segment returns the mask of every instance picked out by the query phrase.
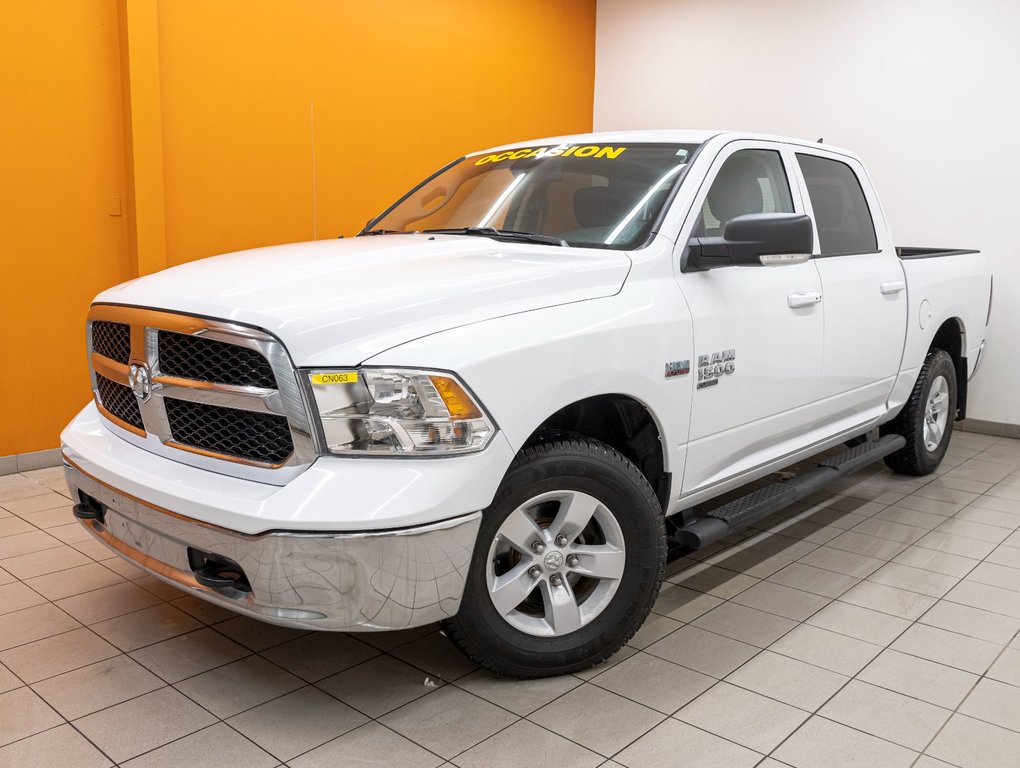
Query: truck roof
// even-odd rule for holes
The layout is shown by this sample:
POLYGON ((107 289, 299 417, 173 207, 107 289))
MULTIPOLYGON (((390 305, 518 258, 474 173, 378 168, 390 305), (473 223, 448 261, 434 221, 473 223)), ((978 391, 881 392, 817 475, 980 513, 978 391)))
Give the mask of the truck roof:
MULTIPOLYGON (((575 144, 634 143, 675 143, 702 144, 711 139, 718 138, 730 141, 739 139, 768 140, 804 146, 817 146, 816 141, 759 133, 711 130, 688 130, 658 129, 652 130, 608 131, 547 137, 511 143, 469 153, 468 156, 498 152, 539 145, 575 144)), ((856 153, 824 143, 826 150, 857 158, 856 153)))

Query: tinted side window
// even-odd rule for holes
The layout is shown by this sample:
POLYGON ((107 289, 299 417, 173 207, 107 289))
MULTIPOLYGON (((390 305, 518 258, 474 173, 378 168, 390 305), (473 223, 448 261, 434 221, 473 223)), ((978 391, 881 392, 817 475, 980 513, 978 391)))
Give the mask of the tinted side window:
POLYGON ((860 183, 854 171, 843 162, 811 155, 798 154, 797 158, 805 179, 813 210, 819 238, 821 255, 829 255, 868 252, 877 250, 877 238, 872 218, 860 183))
POLYGON ((712 184, 702 208, 702 221, 694 234, 701 236, 720 236, 727 222, 738 216, 755 213, 794 212, 788 179, 779 152, 770 150, 742 150, 733 154, 724 162, 712 184))

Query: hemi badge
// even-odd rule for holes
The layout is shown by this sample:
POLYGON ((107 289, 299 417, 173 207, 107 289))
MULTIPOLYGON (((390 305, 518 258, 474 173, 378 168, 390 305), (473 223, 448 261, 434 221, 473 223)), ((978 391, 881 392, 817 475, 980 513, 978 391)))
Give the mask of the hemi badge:
POLYGON ((690 359, 665 363, 665 377, 668 378, 688 374, 690 371, 690 359))

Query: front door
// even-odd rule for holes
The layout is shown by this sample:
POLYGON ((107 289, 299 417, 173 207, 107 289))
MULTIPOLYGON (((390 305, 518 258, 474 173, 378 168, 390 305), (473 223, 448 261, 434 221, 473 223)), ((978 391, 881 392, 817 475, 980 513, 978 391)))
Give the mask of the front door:
MULTIPOLYGON (((813 407, 822 396, 820 384, 823 336, 822 284, 813 261, 781 266, 726 266, 677 276, 694 318, 694 358, 691 369, 695 384, 687 458, 682 490, 684 495, 706 489, 727 478, 752 469, 804 445, 804 436, 812 430, 813 407)), ((792 156, 782 145, 765 142, 735 142, 720 153, 709 173, 678 245, 678 255, 691 236, 719 236, 729 219, 749 213, 804 212, 789 171, 792 156)))

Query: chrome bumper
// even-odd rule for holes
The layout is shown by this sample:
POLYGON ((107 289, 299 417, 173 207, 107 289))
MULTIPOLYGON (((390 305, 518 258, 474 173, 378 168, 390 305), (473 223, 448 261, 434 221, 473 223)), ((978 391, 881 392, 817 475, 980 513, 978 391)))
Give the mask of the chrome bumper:
POLYGON ((419 626, 450 617, 458 611, 482 513, 478 512, 423 527, 362 533, 282 532, 248 535, 204 523, 155 506, 120 491, 83 472, 65 456, 65 476, 74 501, 83 499, 79 492, 101 504, 101 516, 80 521, 101 542, 126 559, 159 578, 208 601, 268 622, 300 628, 351 631, 388 630, 419 626), (198 582, 193 565, 196 551, 230 559, 240 566, 250 585, 250 591, 228 587, 211 587, 198 582))

